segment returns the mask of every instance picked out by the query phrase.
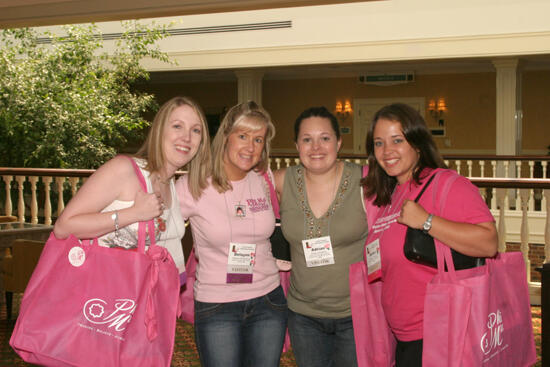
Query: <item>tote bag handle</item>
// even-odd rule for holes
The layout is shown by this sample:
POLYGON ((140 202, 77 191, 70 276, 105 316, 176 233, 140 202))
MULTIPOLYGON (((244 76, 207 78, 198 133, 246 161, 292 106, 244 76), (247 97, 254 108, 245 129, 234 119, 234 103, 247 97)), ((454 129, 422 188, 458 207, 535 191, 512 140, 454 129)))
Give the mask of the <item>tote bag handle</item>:
MULTIPOLYGON (((139 222, 138 227, 138 250, 140 253, 144 253, 145 249, 146 231, 148 231, 150 240, 151 246, 155 246, 156 244, 154 225, 153 219, 145 222, 139 222)), ((128 156, 123 156, 130 160, 132 164, 137 177, 143 192, 147 193, 148 192, 146 183, 145 179, 140 169, 137 164, 133 158, 128 156)))

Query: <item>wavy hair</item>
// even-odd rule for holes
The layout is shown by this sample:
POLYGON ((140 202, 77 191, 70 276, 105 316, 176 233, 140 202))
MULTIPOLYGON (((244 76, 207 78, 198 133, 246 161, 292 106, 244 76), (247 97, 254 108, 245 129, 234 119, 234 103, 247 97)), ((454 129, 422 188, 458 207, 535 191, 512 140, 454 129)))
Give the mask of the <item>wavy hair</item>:
POLYGON ((164 145, 163 136, 164 130, 168 123, 171 114, 176 108, 186 105, 192 108, 198 116, 201 123, 201 141, 196 154, 186 166, 188 168, 190 192, 195 200, 201 196, 202 192, 207 186, 207 178, 209 174, 211 165, 210 145, 210 141, 207 122, 204 114, 198 103, 189 97, 179 96, 171 99, 163 104, 155 116, 147 137, 144 143, 135 155, 136 157, 145 159, 147 162, 146 168, 150 173, 159 173, 166 164, 166 158, 164 152, 164 145))
POLYGON ((255 171, 264 172, 268 169, 271 141, 275 135, 275 128, 268 112, 253 101, 248 101, 234 106, 227 111, 213 140, 212 145, 212 157, 213 161, 212 170, 212 184, 220 193, 233 189, 224 168, 224 159, 229 135, 237 129, 243 129, 251 131, 257 131, 267 126, 266 135, 264 141, 264 147, 262 152, 260 161, 254 168, 255 171))
POLYGON ((419 158, 417 163, 413 170, 413 180, 419 185, 425 177, 420 177, 424 168, 447 168, 428 129, 424 120, 418 111, 408 105, 401 103, 395 103, 383 107, 374 114, 373 121, 366 136, 366 149, 368 157, 369 172, 367 176, 360 181, 364 188, 365 197, 370 198, 375 197, 374 204, 378 206, 386 205, 390 203, 392 193, 397 183, 397 178, 388 175, 378 163, 374 154, 374 130, 379 120, 384 119, 400 123, 403 134, 408 143, 418 152, 419 158))

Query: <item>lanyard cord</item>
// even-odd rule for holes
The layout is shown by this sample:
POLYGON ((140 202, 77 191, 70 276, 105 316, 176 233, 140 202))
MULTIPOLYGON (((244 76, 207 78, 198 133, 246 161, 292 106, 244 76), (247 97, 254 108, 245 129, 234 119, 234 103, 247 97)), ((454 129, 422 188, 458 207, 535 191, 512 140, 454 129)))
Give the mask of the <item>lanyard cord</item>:
MULTIPOLYGON (((233 242, 232 227, 232 218, 235 217, 230 214, 229 206, 227 202, 227 191, 225 191, 224 194, 224 201, 226 209, 226 213, 228 220, 229 227, 230 233, 230 242, 233 242)), ((252 230, 253 228, 252 235, 253 243, 256 243, 255 238, 255 218, 254 214, 251 210, 250 213, 252 216, 252 230)), ((246 180, 247 184, 248 182, 248 187, 249 197, 252 197, 250 179, 247 173, 246 180)), ((241 200, 245 190, 244 186, 242 192, 241 196, 241 200)), ((238 204, 241 205, 240 201, 239 199, 238 204)), ((239 220, 244 220, 241 218, 239 218, 239 220)), ((233 189, 230 191, 233 192, 233 189)), ((247 206, 247 204, 243 205, 247 206)))

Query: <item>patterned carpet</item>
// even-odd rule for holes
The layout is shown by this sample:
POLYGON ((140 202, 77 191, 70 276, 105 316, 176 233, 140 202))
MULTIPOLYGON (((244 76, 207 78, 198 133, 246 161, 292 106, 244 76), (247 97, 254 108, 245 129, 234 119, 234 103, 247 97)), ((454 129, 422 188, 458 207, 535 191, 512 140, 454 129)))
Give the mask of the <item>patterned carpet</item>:
MULTIPOLYGON (((171 367, 200 367, 200 364, 194 341, 193 330, 193 326, 179 320, 177 324, 176 335, 175 350, 171 367)), ((9 339, 15 323, 15 320, 7 321, 6 318, 5 303, 0 304, 0 367, 31 366, 20 359, 18 355, 13 351, 9 345, 9 339)), ((532 307, 533 325, 539 361, 535 367, 541 367, 540 358, 541 328, 540 307, 532 307)), ((281 358, 280 367, 294 367, 296 364, 292 352, 286 352, 281 358)), ((18 300, 14 299, 14 314, 16 314, 18 300)))

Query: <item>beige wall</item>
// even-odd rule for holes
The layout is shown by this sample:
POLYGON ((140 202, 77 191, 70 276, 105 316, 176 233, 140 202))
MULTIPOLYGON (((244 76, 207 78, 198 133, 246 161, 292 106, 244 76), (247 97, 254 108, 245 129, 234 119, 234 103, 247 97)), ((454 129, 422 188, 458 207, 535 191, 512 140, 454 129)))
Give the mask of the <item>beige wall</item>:
POLYGON ((196 15, 155 19, 163 24, 174 22, 174 28, 195 28, 286 21, 291 22, 291 26, 261 31, 187 34, 169 37, 159 42, 161 49, 169 53, 170 57, 178 62, 177 66, 155 62, 147 63, 148 70, 193 70, 266 67, 289 65, 327 64, 463 58, 529 55, 550 53, 550 23, 547 16, 550 12, 550 2, 542 0, 483 0, 440 1, 430 0, 394 0, 363 2, 346 4, 196 15))
MULTIPOLYGON (((414 83, 385 87, 360 84, 353 78, 302 79, 296 80, 265 80, 263 84, 263 105, 272 115, 277 131, 273 146, 275 150, 294 151, 293 134, 293 124, 298 114, 307 107, 324 105, 332 111, 337 100, 363 98, 426 97, 426 107, 429 99, 442 97, 446 99, 448 110, 444 116, 447 137, 435 137, 436 142, 443 153, 452 154, 494 154, 495 147, 496 124, 495 73, 484 73, 425 75, 417 75, 414 83)), ((550 94, 545 86, 550 85, 550 71, 532 71, 524 73, 523 82, 523 144, 524 154, 545 154, 550 141, 550 94)), ((140 88, 155 94, 160 104, 178 94, 189 95, 196 99, 207 113, 213 114, 221 112, 224 107, 230 107, 237 103, 237 82, 209 82, 207 83, 191 83, 148 85, 140 88)), ((353 134, 343 136, 344 149, 353 149, 353 134)), ((341 125, 353 128, 353 116, 349 116, 341 125)), ((435 127, 437 123, 426 111, 426 119, 429 126, 435 127)))
MULTIPOLYGON (((332 111, 337 100, 352 100, 356 98, 425 97, 427 103, 430 98, 444 97, 448 105, 448 111, 444 116, 450 147, 444 147, 444 138, 435 138, 441 150, 495 150, 495 73, 474 73, 468 74, 421 75, 416 77, 416 82, 388 87, 359 84, 355 78, 313 79, 268 81, 264 81, 264 105, 271 113, 277 124, 277 134, 273 148, 292 149, 293 123, 297 115, 305 108, 316 105, 324 105, 332 111)), ((343 136, 345 149, 353 149, 353 134, 343 136)), ((341 125, 353 127, 353 118, 351 115, 341 125)), ((435 127, 436 123, 427 112, 427 124, 435 127)))
MULTIPOLYGON (((224 107, 231 107, 237 103, 237 81, 233 82, 216 82, 196 83, 148 84, 139 86, 138 89, 150 93, 154 94, 159 105, 165 102, 171 98, 179 95, 190 96, 198 102, 206 114, 213 114, 220 113, 224 107)), ((147 117, 151 119, 152 115, 147 117)))

